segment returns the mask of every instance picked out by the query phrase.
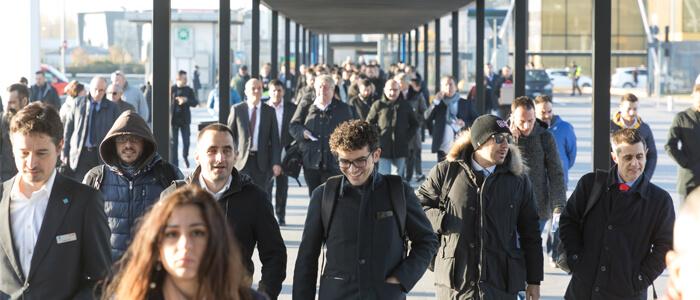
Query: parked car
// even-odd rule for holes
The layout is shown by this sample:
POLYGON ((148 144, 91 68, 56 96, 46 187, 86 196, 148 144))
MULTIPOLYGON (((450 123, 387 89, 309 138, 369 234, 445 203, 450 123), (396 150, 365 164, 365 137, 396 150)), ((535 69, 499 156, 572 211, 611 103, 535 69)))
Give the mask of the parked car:
POLYGON ((552 96, 552 86, 551 80, 544 69, 527 69, 526 72, 526 81, 525 87, 526 95, 531 98, 541 95, 545 95, 552 96))
MULTIPOLYGON (((560 90, 571 91, 572 87, 572 80, 569 76, 569 68, 554 68, 545 70, 550 78, 554 90, 560 90)), ((590 76, 581 75, 578 82, 580 87, 592 87, 592 80, 590 76)))
POLYGON ((50 82, 58 94, 61 98, 64 94, 64 89, 66 85, 67 85, 69 81, 65 74, 60 71, 52 66, 47 64, 41 64, 40 69, 44 72, 47 82, 50 82))
POLYGON ((621 67, 616 69, 615 73, 611 76, 611 87, 616 88, 625 88, 642 87, 646 86, 647 82, 647 68, 631 67, 621 67), (637 73, 637 81, 635 82, 634 76, 635 70, 637 73))

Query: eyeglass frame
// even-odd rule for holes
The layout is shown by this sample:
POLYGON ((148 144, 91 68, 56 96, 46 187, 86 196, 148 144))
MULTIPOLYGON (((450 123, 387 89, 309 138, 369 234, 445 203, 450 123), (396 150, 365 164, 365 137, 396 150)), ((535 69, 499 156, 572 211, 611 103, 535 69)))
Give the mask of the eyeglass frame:
POLYGON ((498 134, 494 134, 489 138, 493 138, 495 143, 497 144, 501 144, 505 141, 506 141, 508 145, 513 144, 514 141, 513 136, 507 133, 502 133, 498 134))
POLYGON ((137 143, 141 142, 145 139, 141 137, 136 135, 128 134, 124 134, 116 137, 115 138, 115 143, 122 144, 129 142, 133 144, 133 143, 137 143))
POLYGON ((352 166, 353 166, 357 169, 362 169, 366 167, 367 167, 367 163, 369 158, 373 155, 376 150, 376 149, 370 151, 368 155, 358 158, 354 160, 349 160, 340 158, 336 158, 340 169, 348 169, 352 166), (360 166, 356 164, 359 163, 364 163, 364 165, 360 166), (344 167, 343 164, 348 164, 344 167))

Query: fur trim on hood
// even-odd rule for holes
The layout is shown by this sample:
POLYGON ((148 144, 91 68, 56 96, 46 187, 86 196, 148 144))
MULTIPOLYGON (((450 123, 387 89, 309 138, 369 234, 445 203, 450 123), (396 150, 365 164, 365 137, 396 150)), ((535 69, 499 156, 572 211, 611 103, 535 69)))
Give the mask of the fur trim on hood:
MULTIPOLYGON (((454 142, 447 156, 446 160, 451 161, 457 161, 462 160, 470 163, 471 156, 475 150, 471 143, 471 135, 469 130, 462 132, 454 142)), ((521 155, 518 146, 514 144, 509 144, 509 150, 504 165, 511 172, 515 175, 520 176, 527 173, 528 168, 521 155)))

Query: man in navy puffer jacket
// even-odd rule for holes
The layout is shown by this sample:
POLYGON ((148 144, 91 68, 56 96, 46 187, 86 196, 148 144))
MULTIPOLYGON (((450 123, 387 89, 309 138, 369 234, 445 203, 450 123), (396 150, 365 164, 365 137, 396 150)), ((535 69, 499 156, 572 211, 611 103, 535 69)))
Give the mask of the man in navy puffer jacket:
POLYGON ((117 261, 127 249, 133 237, 138 219, 142 217, 159 198, 161 192, 175 180, 183 179, 183 176, 179 169, 161 158, 156 151, 156 144, 152 133, 146 122, 137 114, 130 111, 126 111, 121 114, 100 145, 100 155, 105 164, 93 168, 85 176, 83 183, 98 189, 104 196, 104 206, 111 232, 111 252, 113 261, 117 261))

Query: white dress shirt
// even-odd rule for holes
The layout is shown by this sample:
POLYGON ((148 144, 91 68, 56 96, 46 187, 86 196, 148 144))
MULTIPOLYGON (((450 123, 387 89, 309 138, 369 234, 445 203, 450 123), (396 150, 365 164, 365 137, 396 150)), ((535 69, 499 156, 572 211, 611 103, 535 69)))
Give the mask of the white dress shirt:
POLYGON ((280 101, 279 105, 276 106, 270 101, 267 102, 269 106, 275 109, 278 130, 278 134, 281 141, 282 133, 283 118, 284 108, 284 100, 283 100, 281 101, 280 101))
POLYGON ((232 176, 229 176, 228 180, 225 186, 219 191, 215 193, 210 190, 209 189, 204 179, 200 173, 199 179, 199 183, 200 187, 204 189, 205 191, 209 193, 218 201, 229 188, 232 182, 232 176))
POLYGON ((23 273, 25 277, 29 275, 34 250, 46 211, 56 174, 55 169, 52 174, 44 185, 38 190, 32 193, 28 199, 19 189, 21 178, 16 177, 10 195, 10 215, 13 243, 18 255, 23 273))
MULTIPOLYGON (((257 151, 258 149, 258 145, 259 129, 261 121, 261 104, 260 102, 255 106, 253 106, 249 103, 248 104, 248 111, 249 123, 252 119, 253 107, 257 108, 256 109, 256 122, 254 132, 250 146, 250 150, 253 151, 257 151)), ((250 123, 249 126, 251 125, 250 123)))

